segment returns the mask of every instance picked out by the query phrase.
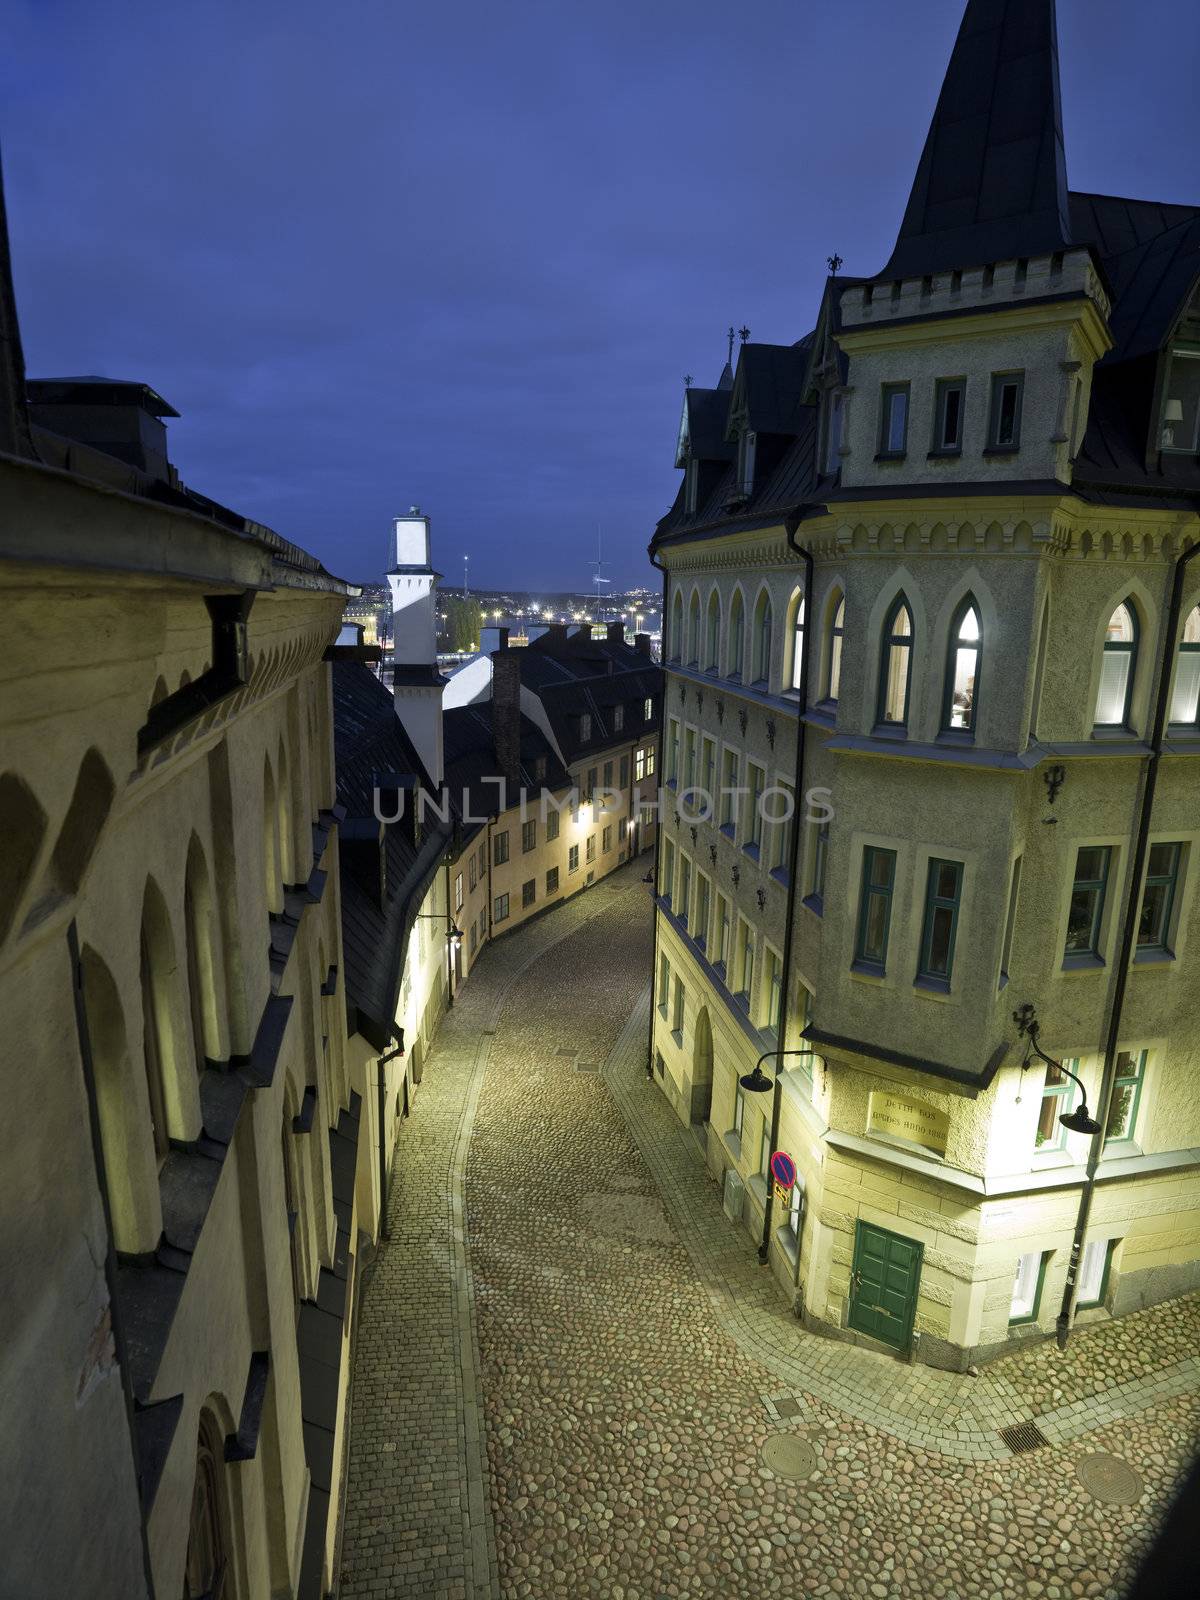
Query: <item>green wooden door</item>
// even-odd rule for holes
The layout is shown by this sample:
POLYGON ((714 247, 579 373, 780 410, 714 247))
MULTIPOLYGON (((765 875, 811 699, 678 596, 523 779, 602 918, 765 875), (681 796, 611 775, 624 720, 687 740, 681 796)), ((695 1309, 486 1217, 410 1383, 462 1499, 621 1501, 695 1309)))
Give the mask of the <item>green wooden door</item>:
POLYGON ((914 1320, 923 1248, 920 1243, 859 1221, 856 1230, 849 1312, 849 1326, 900 1350, 908 1349, 914 1320))

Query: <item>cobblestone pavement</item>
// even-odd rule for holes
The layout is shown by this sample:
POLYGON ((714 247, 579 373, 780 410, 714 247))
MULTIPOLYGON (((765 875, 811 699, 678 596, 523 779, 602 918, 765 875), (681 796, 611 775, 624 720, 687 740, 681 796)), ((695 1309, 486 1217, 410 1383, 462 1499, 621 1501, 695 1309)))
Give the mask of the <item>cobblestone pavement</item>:
POLYGON ((1077 1334, 1064 1357, 1044 1343, 988 1368, 979 1380, 931 1372, 804 1334, 755 1265, 752 1245, 722 1218, 718 1194, 643 1068, 651 916, 634 868, 502 942, 479 965, 432 1053, 414 1116, 400 1135, 407 1196, 394 1195, 393 1233, 365 1298, 358 1356, 343 1594, 660 1599, 664 1596, 918 1596, 941 1600, 1118 1595, 1122 1570, 1170 1494, 1200 1420, 1186 1361, 1197 1345, 1195 1300, 1077 1334), (1093 1500, 1074 1476, 1077 1462, 1105 1450, 1134 1463, 1146 1486, 1134 1505, 1093 1500), (1022 1418, 1062 1411, 1060 1442, 1020 1457, 996 1456, 994 1427, 1016 1405, 1022 1418), (809 1446, 817 1469, 808 1479, 792 1480, 762 1466, 761 1448, 780 1433, 809 1446), (454 1233, 465 1156, 466 1231, 454 1233))

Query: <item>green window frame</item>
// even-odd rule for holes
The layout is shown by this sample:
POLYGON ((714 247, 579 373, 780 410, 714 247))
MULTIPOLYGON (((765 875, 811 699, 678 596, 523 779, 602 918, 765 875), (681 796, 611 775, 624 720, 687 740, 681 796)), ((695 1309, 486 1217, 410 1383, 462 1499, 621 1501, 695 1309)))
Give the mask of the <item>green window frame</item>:
POLYGON ((845 619, 845 595, 839 596, 836 607, 833 612, 826 652, 825 703, 834 707, 838 702, 845 619))
POLYGON ((955 941, 960 907, 964 867, 962 863, 939 858, 930 858, 927 876, 926 897, 917 980, 922 983, 949 990, 953 966, 955 941))
POLYGON ((880 725, 906 728, 910 706, 914 630, 911 610, 902 592, 894 600, 886 618, 882 636, 877 697, 876 722, 880 725))
POLYGON ((1130 711, 1137 666, 1140 637, 1140 625, 1137 610, 1130 598, 1126 598, 1114 610, 1107 625, 1102 650, 1101 674, 1093 725, 1098 728, 1128 728, 1130 724, 1130 711))
POLYGON ((900 459, 906 454, 909 411, 910 386, 907 382, 883 384, 881 389, 880 418, 878 445, 879 457, 887 459, 900 459))
POLYGON ((1170 944, 1173 911, 1183 846, 1178 842, 1159 842, 1150 845, 1136 940, 1137 954, 1173 954, 1170 944))
MULTIPOLYGON (((1038 1153, 1060 1151, 1066 1147, 1067 1130, 1060 1122, 1061 1115, 1073 1109, 1077 1085, 1060 1067, 1047 1065, 1041 1097, 1038 1122, 1035 1134, 1035 1149, 1038 1153)), ((1062 1063, 1068 1071, 1078 1073, 1079 1063, 1077 1058, 1069 1058, 1062 1063)))
POLYGON ((973 595, 967 595, 956 610, 949 630, 940 731, 958 735, 960 739, 974 737, 977 719, 983 639, 980 611, 973 595))
POLYGON ((757 859, 762 844, 763 822, 761 801, 765 787, 766 777, 764 769, 751 761, 747 767, 746 817, 743 848, 757 859))
MULTIPOLYGON (((1036 1322, 1040 1312, 1040 1305, 1050 1251, 1029 1252, 1018 1259, 1010 1308, 1009 1327, 1036 1322), (1017 1303, 1017 1298, 1022 1289, 1023 1278, 1027 1281, 1032 1278, 1032 1295, 1028 1302, 1028 1309, 1021 1309, 1012 1315, 1012 1309, 1017 1303), (1032 1259, 1036 1254, 1039 1258, 1035 1269, 1031 1266, 1032 1259)), ((1023 1295, 1022 1306, 1026 1302, 1023 1295)))
POLYGON ((933 443, 930 454, 934 456, 961 454, 963 441, 963 428, 965 409, 966 378, 938 379, 935 388, 935 403, 933 443))
POLYGON ((1106 1146, 1110 1143, 1131 1142, 1135 1136, 1141 1095, 1145 1077, 1147 1050, 1138 1052, 1120 1051, 1117 1058, 1117 1068, 1105 1131, 1104 1140, 1106 1146))
POLYGON ((1111 869, 1112 850, 1110 846, 1080 846, 1077 853, 1075 872, 1069 905, 1065 957, 1095 961, 1102 959, 1100 951, 1107 887, 1111 869))
POLYGON ((829 838, 829 824, 827 820, 818 825, 814 845, 812 886, 809 898, 817 903, 817 909, 823 912, 823 901, 825 889, 829 838))
POLYGON ((885 971, 896 863, 896 851, 875 847, 865 847, 863 857, 862 878, 855 952, 855 965, 882 975, 885 971))
POLYGON ((995 451, 1015 451, 1019 449, 1024 378, 1024 371, 993 373, 991 383, 988 449, 995 451))
POLYGON ((1185 621, 1178 647, 1175 680, 1173 687, 1169 721, 1172 727, 1194 729, 1200 726, 1200 605, 1195 605, 1185 621))

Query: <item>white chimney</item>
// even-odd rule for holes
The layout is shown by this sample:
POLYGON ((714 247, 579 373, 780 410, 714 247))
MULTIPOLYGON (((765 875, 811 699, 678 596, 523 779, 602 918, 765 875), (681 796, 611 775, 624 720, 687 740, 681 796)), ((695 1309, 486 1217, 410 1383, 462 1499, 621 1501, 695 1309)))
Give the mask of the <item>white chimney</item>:
POLYGON ((432 570, 429 521, 414 505, 407 516, 394 518, 393 564, 388 574, 393 610, 393 693, 395 710, 434 784, 440 785, 443 775, 442 696, 444 681, 437 669, 435 587, 440 576, 432 570))

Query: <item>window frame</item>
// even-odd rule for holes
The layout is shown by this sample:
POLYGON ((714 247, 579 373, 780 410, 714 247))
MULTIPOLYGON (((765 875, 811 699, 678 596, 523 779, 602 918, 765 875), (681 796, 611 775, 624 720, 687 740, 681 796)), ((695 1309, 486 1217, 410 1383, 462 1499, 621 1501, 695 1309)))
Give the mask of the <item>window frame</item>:
POLYGON ((853 965, 855 969, 882 976, 886 973, 886 965, 890 934, 890 923, 895 891, 897 851, 888 847, 867 845, 863 850, 858 915, 856 928, 853 965), (881 950, 878 956, 866 952, 864 944, 866 934, 869 902, 878 896, 884 899, 884 917, 881 950), (875 885, 870 882, 870 867, 876 857, 885 857, 890 859, 889 882, 885 885, 875 885))
POLYGON ((1025 374, 1023 369, 992 373, 991 378, 987 454, 1005 454, 1016 453, 1020 447, 1020 442, 1025 374), (1002 441, 999 436, 1003 401, 1003 390, 1010 385, 1015 389, 1012 436, 1010 441, 1002 441))
POLYGON ((1185 847, 1183 841, 1158 840, 1148 844, 1146 865, 1138 911, 1138 926, 1135 938, 1135 959, 1152 959, 1156 956, 1173 957, 1173 917, 1185 847), (1142 942, 1141 927, 1148 891, 1159 887, 1165 888, 1166 892, 1158 916, 1158 938, 1150 942, 1142 942), (1151 873, 1154 850, 1165 848, 1171 849, 1171 870, 1167 873, 1151 873))
POLYGON ((537 848, 537 823, 536 818, 528 818, 522 824, 522 853, 529 853, 537 848))
POLYGON ((493 834, 493 855, 492 866, 496 867, 507 863, 509 859, 509 852, 508 829, 493 834))
POLYGON ((510 914, 510 895, 506 892, 494 897, 493 906, 493 915, 492 920, 494 925, 507 920, 510 914))
POLYGON ((1026 1252, 1019 1256, 1010 1302, 1009 1327, 1036 1323, 1040 1314, 1040 1305, 1050 1251, 1043 1250, 1026 1252), (1034 1256, 1039 1257, 1029 1310, 1013 1314, 1017 1291, 1026 1262, 1031 1261, 1034 1256))
POLYGON ((930 857, 927 868, 925 901, 922 919, 920 948, 916 981, 919 985, 949 992, 951 988, 957 930, 960 915, 965 869, 964 863, 941 857, 930 857), (937 911, 950 911, 950 929, 947 943, 946 970, 943 974, 931 969, 932 945, 937 911), (955 893, 951 896, 935 893, 936 879, 943 868, 952 868, 955 872, 955 893))
POLYGON ((973 594, 967 594, 953 612, 947 643, 940 726, 940 733, 963 742, 975 740, 982 670, 984 635, 982 614, 973 594), (957 659, 960 651, 973 649, 975 658, 969 719, 961 727, 952 724, 954 687, 957 674, 957 659), (964 620, 971 611, 976 616, 977 636, 973 648, 969 641, 965 646, 960 639, 960 631, 964 620))
POLYGON ((559 867, 555 866, 546 870, 545 877, 545 892, 547 896, 558 892, 559 882, 559 867))
POLYGON ((1066 936, 1064 940, 1063 964, 1103 964, 1103 950, 1108 889, 1112 877, 1113 859, 1113 846, 1081 844, 1076 847, 1076 859, 1068 899, 1066 936), (1091 915, 1088 947, 1084 949, 1071 949, 1070 942, 1071 903, 1077 893, 1095 894, 1096 898, 1091 915), (1104 870, 1099 878, 1079 878, 1079 857, 1088 849, 1102 852, 1104 870))
MULTIPOLYGON (((1043 1085, 1039 1099, 1039 1112, 1034 1131, 1034 1155, 1054 1154, 1066 1149, 1068 1131, 1060 1121, 1061 1115, 1074 1109, 1078 1088, 1073 1079, 1065 1074, 1062 1083, 1049 1083, 1049 1075, 1053 1069, 1047 1064, 1043 1078, 1043 1085), (1048 1099, 1054 1101, 1054 1139, 1040 1139, 1042 1112, 1048 1099)), ((1065 1058, 1062 1064, 1069 1072, 1078 1073, 1080 1064, 1078 1058, 1065 1058)))
POLYGON ((1131 711, 1141 640, 1141 626, 1137 608, 1132 602, 1132 597, 1128 595, 1113 608, 1105 627, 1105 636, 1102 640, 1100 677, 1098 685, 1093 720, 1093 731, 1132 731, 1131 711), (1104 659, 1110 654, 1129 654, 1129 665, 1125 681, 1122 714, 1119 720, 1102 722, 1096 714, 1100 709, 1100 698, 1104 688, 1104 659), (1131 623, 1132 641, 1110 641, 1107 631, 1113 617, 1122 609, 1126 611, 1131 623))
POLYGON ((536 877, 529 880, 525 880, 522 885, 522 909, 526 909, 536 903, 536 877))
POLYGON ((839 699, 841 664, 845 627, 845 612, 846 598, 844 592, 839 592, 837 603, 832 609, 824 653, 822 681, 824 688, 821 704, 832 707, 836 706, 839 699))
POLYGON ((1171 699, 1168 714, 1168 727, 1173 730, 1193 732, 1200 731, 1200 683, 1197 684, 1195 705, 1191 719, 1178 719, 1174 714, 1180 692, 1179 680, 1185 658, 1197 657, 1196 674, 1200 680, 1200 601, 1184 615, 1177 648, 1174 677, 1171 687, 1171 699), (1197 637, 1193 640, 1186 637, 1188 627, 1194 616, 1197 620, 1197 637))
POLYGON ((1113 1090, 1103 1138, 1103 1149, 1107 1150, 1110 1145, 1130 1145, 1136 1142, 1137 1123, 1146 1075, 1148 1050, 1144 1048, 1134 1052, 1119 1050, 1117 1060, 1118 1070, 1113 1082, 1113 1090), (1117 1091, 1123 1086, 1131 1087, 1132 1093, 1127 1105, 1124 1120, 1124 1131, 1118 1134, 1109 1133, 1117 1106, 1117 1091), (1134 1062, 1134 1071, 1123 1073, 1119 1070, 1122 1055, 1134 1062))
POLYGON ((881 383, 880 398, 879 423, 876 460, 901 460, 906 456, 911 406, 911 384, 906 380, 881 383), (890 407, 892 400, 903 396, 904 412, 900 444, 897 448, 890 443, 891 427, 890 407))
POLYGON ((930 457, 953 457, 962 455, 965 429, 965 402, 967 383, 966 376, 937 379, 935 383, 934 400, 933 445, 928 453, 930 457), (949 445, 945 443, 945 423, 948 397, 952 392, 959 395, 957 443, 949 445))
POLYGON ((1088 1240, 1081 1255, 1076 1285, 1076 1296, 1075 1307, 1077 1311, 1102 1306, 1108 1290, 1112 1259, 1117 1242, 1115 1238, 1088 1240), (1098 1246, 1103 1246, 1103 1259, 1100 1271, 1100 1278, 1095 1297, 1084 1300, 1081 1296, 1088 1252, 1098 1246))

